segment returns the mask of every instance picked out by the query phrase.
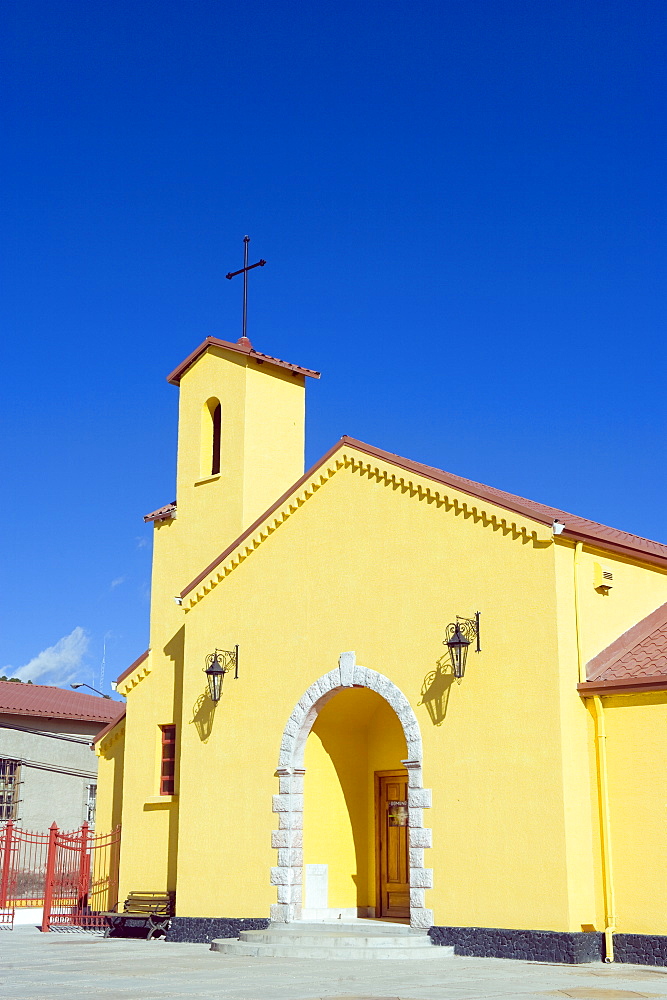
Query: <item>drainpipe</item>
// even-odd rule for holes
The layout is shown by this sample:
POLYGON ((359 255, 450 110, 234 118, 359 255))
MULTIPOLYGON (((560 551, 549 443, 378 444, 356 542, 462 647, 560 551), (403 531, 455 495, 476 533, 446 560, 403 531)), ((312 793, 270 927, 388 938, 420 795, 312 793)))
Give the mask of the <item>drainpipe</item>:
POLYGON ((578 673, 579 683, 585 682, 586 680, 581 637, 579 592, 578 581, 578 568, 580 556, 583 548, 583 542, 575 542, 573 570, 574 574, 574 595, 575 627, 578 673))
POLYGON ((595 694, 592 699, 592 704, 595 726, 598 797, 600 815, 602 866, 605 919, 605 962, 609 963, 614 961, 613 934, 615 930, 615 898, 612 868, 611 832, 606 745, 606 733, 603 704, 601 698, 595 694))

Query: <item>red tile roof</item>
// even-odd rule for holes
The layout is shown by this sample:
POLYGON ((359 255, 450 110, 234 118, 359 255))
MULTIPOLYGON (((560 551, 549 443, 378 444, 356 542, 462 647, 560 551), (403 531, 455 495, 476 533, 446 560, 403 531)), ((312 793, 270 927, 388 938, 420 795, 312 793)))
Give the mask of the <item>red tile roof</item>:
POLYGON ((244 354, 256 360, 259 364, 268 363, 278 367, 285 368, 293 373, 319 379, 320 373, 280 359, 262 353, 255 350, 247 338, 242 338, 236 343, 229 342, 213 337, 207 337, 182 363, 167 376, 167 381, 178 386, 183 375, 192 364, 211 346, 217 346, 236 353, 244 354))
POLYGON ((144 516, 144 520, 145 522, 166 520, 175 517, 176 507, 177 509, 176 501, 166 505, 144 516))
POLYGON ((124 709, 124 703, 57 687, 4 681, 0 681, 0 714, 20 715, 108 723, 116 719, 124 709))
POLYGON ((667 688, 667 602, 624 633, 587 664, 586 682, 577 686, 582 693, 608 693, 612 691, 662 689, 667 688))
POLYGON ((304 484, 343 447, 349 447, 403 469, 526 517, 549 526, 556 520, 564 524, 562 535, 623 554, 638 557, 646 562, 667 566, 667 545, 609 527, 540 503, 398 456, 344 435, 316 464, 235 540, 208 566, 181 591, 182 598, 199 585, 240 543, 253 534, 264 520, 284 504, 289 497, 304 484))

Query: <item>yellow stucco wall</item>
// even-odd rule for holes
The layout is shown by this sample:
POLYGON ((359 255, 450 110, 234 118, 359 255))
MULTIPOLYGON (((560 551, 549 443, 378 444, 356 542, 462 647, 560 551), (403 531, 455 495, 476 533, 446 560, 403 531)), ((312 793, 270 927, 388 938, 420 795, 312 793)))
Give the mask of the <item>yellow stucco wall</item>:
POLYGON ((611 821, 612 866, 616 903, 616 930, 623 933, 667 934, 667 691, 604 698, 611 821))
POLYGON ((95 824, 97 833, 108 833, 122 823, 122 814, 125 735, 125 722, 123 718, 95 747, 95 752, 98 759, 98 781, 95 824))
MULTIPOLYGON (((580 675, 585 678, 586 663, 623 633, 667 600, 667 570, 584 544, 575 562, 575 547, 573 541, 561 537, 556 539, 555 554, 560 673, 563 780, 569 806, 566 810, 567 873, 571 888, 570 898, 586 893, 589 900, 594 897, 593 918, 581 920, 601 931, 605 926, 599 796, 593 715, 587 711, 583 726, 580 699, 574 692, 580 675), (613 588, 607 593, 596 590, 595 563, 602 564, 613 572, 613 588), (578 818, 586 811, 586 800, 592 821, 582 827, 578 818), (575 578, 577 591, 578 616, 575 612, 575 578)), ((612 838, 620 816, 619 810, 614 809, 612 838)), ((574 929, 577 919, 573 913, 571 924, 574 929)))
MULTIPOLYGON (((118 691, 127 696, 125 763, 122 820, 123 827, 120 872, 120 897, 125 898, 130 891, 163 891, 175 888, 178 844, 178 808, 179 772, 177 759, 175 796, 160 796, 161 725, 179 724, 181 715, 181 679, 183 668, 183 628, 167 643, 168 667, 164 656, 156 659, 162 668, 156 671, 152 654, 118 686, 118 691)), ((177 753, 179 735, 177 729, 177 753)))
MULTIPOLYGON (((667 569, 649 564, 643 564, 639 558, 632 560, 611 552, 606 553, 597 547, 584 545, 579 561, 577 572, 580 612, 580 628, 583 662, 588 662, 624 632, 648 615, 667 600, 667 569), (600 563, 612 570, 614 579, 612 589, 606 594, 595 589, 594 563, 600 563)), ((559 542, 559 546, 568 545, 570 553, 570 567, 562 566, 567 577, 572 573, 572 544, 559 542)))

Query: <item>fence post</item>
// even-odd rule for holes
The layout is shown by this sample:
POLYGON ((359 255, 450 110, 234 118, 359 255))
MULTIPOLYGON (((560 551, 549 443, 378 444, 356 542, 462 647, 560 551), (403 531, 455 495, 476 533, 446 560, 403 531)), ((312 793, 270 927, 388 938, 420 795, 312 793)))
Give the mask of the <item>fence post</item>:
POLYGON ((108 909, 115 909, 118 905, 121 838, 122 826, 118 824, 112 832, 111 837, 109 864, 110 878, 110 892, 108 909))
POLYGON ((10 819, 6 824, 4 834, 3 857, 2 873, 0 881, 0 907, 6 907, 8 894, 12 855, 12 845, 13 823, 10 819))
POLYGON ((43 916, 41 928, 42 932, 49 931, 55 874, 58 830, 58 828, 54 820, 49 830, 49 836, 45 883, 43 916))
POLYGON ((79 915, 83 914, 88 902, 88 895, 90 872, 90 860, 88 854, 89 825, 86 820, 82 826, 81 831, 79 872, 77 902, 77 911, 79 915))

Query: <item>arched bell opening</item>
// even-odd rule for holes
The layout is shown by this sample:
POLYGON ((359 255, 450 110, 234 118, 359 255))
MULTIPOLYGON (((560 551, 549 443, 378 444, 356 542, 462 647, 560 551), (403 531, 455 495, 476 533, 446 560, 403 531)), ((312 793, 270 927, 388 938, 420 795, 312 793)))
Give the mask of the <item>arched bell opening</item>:
POLYGON ((221 470, 222 424, 222 409, 220 401, 215 397, 211 397, 205 403, 202 410, 201 441, 200 454, 200 473, 203 478, 219 474, 221 470))

